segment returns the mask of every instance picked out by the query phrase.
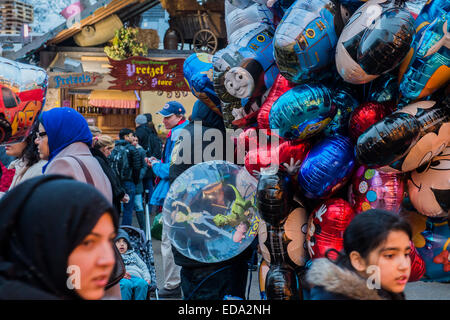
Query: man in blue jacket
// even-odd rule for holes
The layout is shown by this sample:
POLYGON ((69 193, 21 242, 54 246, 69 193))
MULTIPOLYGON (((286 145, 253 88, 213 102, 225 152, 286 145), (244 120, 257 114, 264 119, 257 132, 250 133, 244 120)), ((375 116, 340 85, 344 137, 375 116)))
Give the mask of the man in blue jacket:
MULTIPOLYGON (((185 118, 185 109, 179 102, 171 101, 166 103, 162 110, 156 113, 163 116, 163 123, 166 129, 170 130, 165 143, 161 161, 153 157, 146 160, 148 165, 152 167, 154 174, 161 179, 155 189, 151 197, 150 204, 155 207, 162 206, 166 197, 170 187, 169 172, 172 151, 180 131, 189 123, 185 118)), ((180 267, 175 264, 170 241, 163 228, 161 243, 161 252, 163 264, 164 280, 164 287, 159 292, 159 296, 165 298, 181 298, 180 275, 180 267)))

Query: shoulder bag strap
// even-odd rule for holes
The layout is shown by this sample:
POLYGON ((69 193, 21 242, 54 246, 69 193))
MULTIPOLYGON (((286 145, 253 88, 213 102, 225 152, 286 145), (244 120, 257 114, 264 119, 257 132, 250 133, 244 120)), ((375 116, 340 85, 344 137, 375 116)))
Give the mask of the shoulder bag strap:
POLYGON ((92 185, 95 186, 93 179, 89 171, 86 166, 81 160, 74 156, 70 155, 68 156, 76 160, 80 166, 85 176, 86 181, 87 183, 92 185))

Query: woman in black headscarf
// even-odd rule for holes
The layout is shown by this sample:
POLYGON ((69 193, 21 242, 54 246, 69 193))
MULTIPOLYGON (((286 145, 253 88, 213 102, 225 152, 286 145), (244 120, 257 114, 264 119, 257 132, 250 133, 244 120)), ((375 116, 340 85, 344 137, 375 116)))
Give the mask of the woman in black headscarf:
POLYGON ((31 299, 99 299, 103 297, 105 288, 115 265, 113 242, 118 226, 118 217, 111 204, 92 186, 62 175, 49 175, 29 179, 7 193, 0 203, 0 299, 26 300, 31 299))

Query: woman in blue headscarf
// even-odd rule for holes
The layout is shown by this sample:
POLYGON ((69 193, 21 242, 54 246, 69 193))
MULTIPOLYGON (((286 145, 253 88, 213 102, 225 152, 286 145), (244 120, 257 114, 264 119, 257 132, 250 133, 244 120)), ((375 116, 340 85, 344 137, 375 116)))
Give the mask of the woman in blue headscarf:
POLYGON ((91 146, 93 137, 89 129, 88 124, 84 117, 74 109, 62 107, 64 108, 56 108, 43 112, 39 119, 39 128, 35 142, 38 146, 38 149, 41 159, 48 160, 47 164, 43 167, 43 174, 61 174, 70 176, 79 181, 88 183, 95 186, 98 190, 102 192, 107 199, 112 203, 112 191, 110 181, 104 173, 99 163, 92 155, 89 148, 91 146))

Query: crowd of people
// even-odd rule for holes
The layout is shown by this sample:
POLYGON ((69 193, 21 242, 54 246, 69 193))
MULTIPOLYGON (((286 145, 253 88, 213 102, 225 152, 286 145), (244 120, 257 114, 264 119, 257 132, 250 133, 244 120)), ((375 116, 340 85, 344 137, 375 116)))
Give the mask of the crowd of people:
MULTIPOLYGON (((187 120, 185 108, 178 102, 170 101, 158 112, 168 133, 166 140, 160 139, 154 127, 151 114, 138 115, 135 120, 137 129, 122 128, 116 141, 95 127, 90 127, 82 115, 72 108, 55 108, 42 113, 30 134, 23 142, 6 146, 3 157, 2 196, 0 204, 0 299, 126 299, 146 300, 156 288, 147 265, 138 254, 129 235, 121 226, 132 226, 134 213, 140 229, 145 231, 145 192, 150 195, 148 202, 152 214, 160 213, 171 184, 182 173, 196 163, 193 140, 182 140, 181 130, 191 132, 217 128, 225 135, 223 120, 200 100, 194 104, 191 116, 187 120), (191 162, 178 164, 171 161, 173 155, 191 149, 191 162)), ((404 299, 402 294, 411 269, 410 252, 411 228, 399 216, 380 210, 370 210, 354 218, 344 234, 344 253, 340 253, 337 262, 327 258, 315 260, 306 277, 312 289, 307 296, 311 299, 404 299), (374 291, 366 288, 367 268, 371 265, 379 266, 381 276, 381 289, 374 291)), ((257 246, 257 241, 232 259, 216 263, 202 263, 185 257, 173 247, 163 227, 161 246, 164 286, 158 290, 159 298, 183 298, 189 300, 221 300, 226 296, 245 297, 248 269, 257 246)), ((217 152, 216 159, 226 154, 217 152)))

